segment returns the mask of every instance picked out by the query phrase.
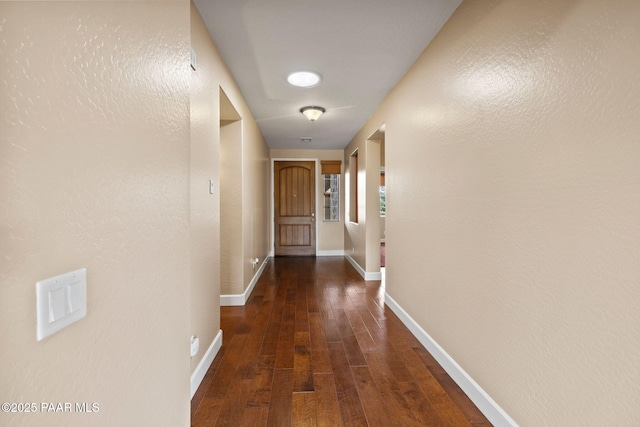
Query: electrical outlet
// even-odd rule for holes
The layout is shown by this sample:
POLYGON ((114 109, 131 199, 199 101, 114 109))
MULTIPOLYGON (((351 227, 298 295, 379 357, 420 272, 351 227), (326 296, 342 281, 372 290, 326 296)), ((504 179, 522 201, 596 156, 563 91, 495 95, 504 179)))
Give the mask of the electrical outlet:
POLYGON ((199 338, 192 336, 191 339, 191 344, 190 353, 191 357, 193 357, 198 353, 199 349, 199 338))

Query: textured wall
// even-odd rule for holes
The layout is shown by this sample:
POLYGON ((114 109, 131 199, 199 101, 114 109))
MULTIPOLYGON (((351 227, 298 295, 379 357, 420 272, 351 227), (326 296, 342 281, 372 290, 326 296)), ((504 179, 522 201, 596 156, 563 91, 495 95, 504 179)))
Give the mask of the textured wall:
POLYGON ((355 139, 363 141, 381 123, 386 121, 387 225, 387 291, 521 426, 640 426, 640 171, 640 43, 640 3, 633 1, 604 2, 595 0, 541 2, 508 0, 500 1, 465 1, 355 139))
POLYGON ((242 156, 242 121, 236 121, 220 128, 221 142, 221 181, 220 194, 222 210, 221 215, 221 268, 220 272, 221 290, 222 295, 243 293, 243 274, 244 269, 243 254, 243 206, 242 199, 243 179, 242 156))
POLYGON ((244 280, 239 293, 243 293, 247 288, 261 264, 270 253, 270 205, 271 201, 270 194, 270 172, 269 149, 263 139, 258 127, 247 108, 244 116, 248 119, 242 121, 243 151, 242 173, 243 177, 243 209, 242 213, 243 223, 243 234, 244 240, 242 261, 244 280), (259 258, 260 264, 253 267, 250 260, 259 258))
MULTIPOLYGON (((220 243, 221 259, 220 274, 220 293, 224 295, 243 293, 251 281, 257 268, 253 269, 250 259, 257 258, 262 262, 269 255, 269 202, 269 157, 268 148, 243 97, 209 36, 196 7, 192 6, 194 15, 192 21, 194 36, 198 38, 202 52, 195 52, 200 56, 211 57, 211 64, 201 75, 206 81, 207 88, 203 92, 211 105, 215 105, 216 116, 204 115, 201 120, 212 125, 214 120, 219 129, 220 108, 219 89, 223 90, 229 101, 225 106, 235 109, 232 115, 234 119, 240 117, 240 121, 224 126, 216 135, 213 143, 220 146, 219 170, 220 188, 222 199, 228 198, 233 203, 226 205, 222 204, 220 243), (229 146, 227 142, 238 145, 229 146), (231 183, 225 186, 225 182, 231 183)), ((205 109, 203 113, 209 114, 205 109)))
POLYGON ((191 359, 192 372, 197 366, 220 329, 219 297, 220 289, 220 150, 218 82, 215 78, 217 68, 222 67, 220 59, 195 6, 191 5, 191 45, 197 55, 197 66, 195 71, 191 71, 190 102, 191 132, 191 193, 190 197, 191 257, 191 287, 190 334, 200 338, 200 353, 191 359), (214 195, 209 192, 209 179, 214 181, 214 195))
POLYGON ((340 221, 334 222, 327 222, 323 221, 322 201, 323 186, 320 167, 317 168, 317 189, 318 199, 317 204, 318 208, 316 214, 318 225, 317 239, 318 251, 343 251, 344 247, 344 213, 345 189, 344 185, 345 181, 345 168, 342 150, 271 150, 270 154, 273 159, 307 159, 330 160, 339 160, 343 162, 340 184, 341 189, 340 194, 340 221))
POLYGON ((0 414, 0 426, 63 426, 187 425, 189 421, 189 163, 189 10, 187 2, 0 2, 0 234, 0 402, 97 402, 101 411, 90 414, 72 413, 0 414), (83 267, 88 269, 88 317, 40 342, 36 342, 35 281, 83 267))

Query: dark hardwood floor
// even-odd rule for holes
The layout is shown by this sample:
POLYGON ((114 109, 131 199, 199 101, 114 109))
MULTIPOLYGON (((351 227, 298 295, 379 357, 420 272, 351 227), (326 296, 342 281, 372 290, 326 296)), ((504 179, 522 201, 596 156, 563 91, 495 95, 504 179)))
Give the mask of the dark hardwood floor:
POLYGON ((343 257, 279 257, 270 260, 246 305, 242 307, 221 307, 221 323, 224 344, 192 400, 192 426, 383 426, 491 426, 489 422, 388 307, 384 306, 384 292, 379 281, 364 281, 343 257))

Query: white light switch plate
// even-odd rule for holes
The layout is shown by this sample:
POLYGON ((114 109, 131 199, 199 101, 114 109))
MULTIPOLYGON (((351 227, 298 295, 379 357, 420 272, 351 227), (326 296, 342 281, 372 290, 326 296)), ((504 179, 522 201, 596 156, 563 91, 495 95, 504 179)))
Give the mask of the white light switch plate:
POLYGON ((78 270, 40 281, 36 283, 37 326, 37 340, 39 341, 55 333, 69 325, 85 317, 87 313, 86 276, 86 267, 78 270))

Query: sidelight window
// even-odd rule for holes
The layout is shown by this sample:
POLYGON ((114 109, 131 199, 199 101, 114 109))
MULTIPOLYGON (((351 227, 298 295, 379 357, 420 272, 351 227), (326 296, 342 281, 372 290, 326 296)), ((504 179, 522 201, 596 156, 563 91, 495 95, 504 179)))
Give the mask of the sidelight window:
POLYGON ((340 220, 340 183, 341 161, 321 161, 321 167, 323 188, 322 190, 323 215, 323 220, 329 222, 340 220))
POLYGON ((324 221, 339 221, 340 178, 340 175, 336 174, 325 174, 323 177, 324 189, 323 197, 324 221))

